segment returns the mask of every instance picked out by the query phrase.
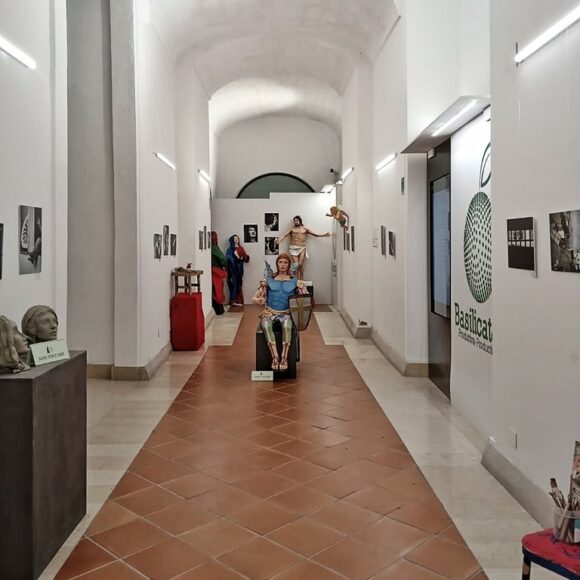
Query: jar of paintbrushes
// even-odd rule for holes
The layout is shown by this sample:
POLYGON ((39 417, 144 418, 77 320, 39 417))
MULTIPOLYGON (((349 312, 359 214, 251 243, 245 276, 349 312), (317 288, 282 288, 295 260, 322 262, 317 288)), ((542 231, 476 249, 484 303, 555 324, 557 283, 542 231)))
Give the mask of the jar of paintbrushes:
POLYGON ((575 444, 573 465, 570 481, 570 488, 567 498, 559 488, 554 477, 550 480, 551 488, 550 495, 553 499, 556 505, 555 509, 553 535, 556 540, 570 544, 580 543, 580 443, 578 440, 575 444))

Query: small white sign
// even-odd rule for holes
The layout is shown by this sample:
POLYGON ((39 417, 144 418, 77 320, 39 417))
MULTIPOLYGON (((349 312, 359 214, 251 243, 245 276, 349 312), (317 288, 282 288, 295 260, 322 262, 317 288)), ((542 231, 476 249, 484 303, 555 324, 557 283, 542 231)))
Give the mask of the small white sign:
POLYGON ((274 371, 252 371, 251 380, 254 381, 262 381, 266 382, 275 380, 274 379, 274 371))
POLYGON ((49 341, 31 344, 30 347, 33 365, 35 366, 69 359, 70 357, 66 340, 61 339, 59 340, 49 341))

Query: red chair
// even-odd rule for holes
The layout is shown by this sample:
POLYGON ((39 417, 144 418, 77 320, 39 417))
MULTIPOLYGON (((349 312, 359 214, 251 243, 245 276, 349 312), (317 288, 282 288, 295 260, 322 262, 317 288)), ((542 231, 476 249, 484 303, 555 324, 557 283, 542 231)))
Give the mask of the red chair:
POLYGON ((568 544, 555 540, 552 533, 552 529, 526 535, 522 539, 523 565, 522 574, 522 580, 530 580, 531 568, 532 563, 570 580, 580 580, 580 544, 568 544))

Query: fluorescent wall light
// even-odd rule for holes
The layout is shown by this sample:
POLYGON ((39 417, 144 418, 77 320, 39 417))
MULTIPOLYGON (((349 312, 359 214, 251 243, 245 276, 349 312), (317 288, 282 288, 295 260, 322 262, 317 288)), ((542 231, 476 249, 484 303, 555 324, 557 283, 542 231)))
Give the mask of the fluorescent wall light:
POLYGON ((397 153, 393 153, 386 157, 386 158, 376 165, 375 169, 378 172, 382 171, 385 167, 395 160, 397 156, 397 153))
POLYGON ((5 53, 19 62, 26 67, 33 70, 37 68, 37 65, 34 59, 33 59, 21 50, 8 41, 4 37, 0 36, 0 49, 5 53))
POLYGON ((514 59, 517 64, 522 62, 527 58, 533 54, 574 24, 580 19, 580 5, 545 31, 521 50, 517 52, 514 59))
POLYGON ((457 121, 461 117, 474 107, 477 101, 473 100, 456 114, 435 131, 431 136, 436 137, 444 131, 448 127, 457 121))
POLYGON ((346 180, 347 177, 354 171, 354 167, 350 167, 342 174, 341 179, 342 181, 346 180))
POLYGON ((198 172, 201 178, 209 185, 211 185, 211 179, 209 175, 203 170, 202 169, 198 169, 198 172))
POLYGON ((161 161, 173 170, 176 170, 176 167, 174 163, 170 161, 170 160, 161 153, 157 152, 153 152, 154 155, 161 161))

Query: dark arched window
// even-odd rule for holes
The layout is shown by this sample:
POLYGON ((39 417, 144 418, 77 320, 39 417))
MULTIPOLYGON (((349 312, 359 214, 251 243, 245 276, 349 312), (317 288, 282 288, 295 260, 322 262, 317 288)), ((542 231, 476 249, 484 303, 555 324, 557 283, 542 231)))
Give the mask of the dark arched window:
POLYGON ((284 173, 269 173, 258 176, 247 183, 238 193, 237 198, 268 198, 271 192, 287 192, 291 193, 314 192, 314 190, 307 182, 296 176, 284 173))

